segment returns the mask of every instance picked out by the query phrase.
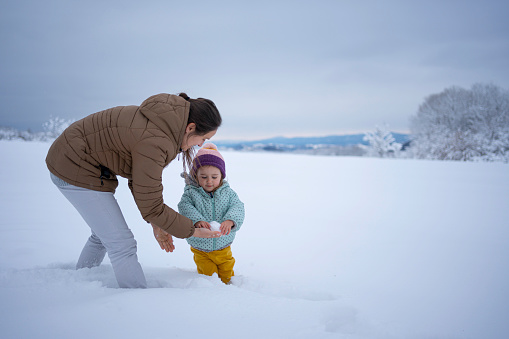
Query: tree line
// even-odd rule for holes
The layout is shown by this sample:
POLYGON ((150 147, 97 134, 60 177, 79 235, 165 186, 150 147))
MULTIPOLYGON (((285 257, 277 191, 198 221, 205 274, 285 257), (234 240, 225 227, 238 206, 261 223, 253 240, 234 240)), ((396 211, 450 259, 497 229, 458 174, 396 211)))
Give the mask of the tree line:
MULTIPOLYGON (((366 146, 358 145, 364 150, 364 155, 380 157, 409 157, 425 159, 467 161, 496 161, 509 162, 509 91, 492 84, 476 83, 469 89, 453 86, 444 90, 440 93, 429 95, 418 108, 417 113, 410 118, 411 142, 407 145, 403 145, 396 142, 387 126, 376 127, 375 131, 366 133, 364 139, 370 144, 366 146)), ((53 140, 74 121, 53 117, 43 125, 43 132, 20 131, 9 127, 0 127, 0 140, 5 139, 9 140, 44 141, 53 140)))
MULTIPOLYGON (((476 83, 469 90, 454 86, 446 89, 440 93, 429 95, 419 107, 416 114, 410 118, 411 142, 405 150, 404 156, 425 159, 467 161, 496 161, 509 162, 509 92, 493 84, 476 83)), ((374 156, 384 157, 401 155, 402 145, 395 142, 387 128, 377 127, 375 131, 366 133, 365 139, 370 143, 366 149, 367 153, 374 156)))
POLYGON ((413 138, 412 149, 416 157, 428 159, 472 161, 478 160, 489 161, 509 161, 509 92, 492 84, 478 84, 473 85, 469 90, 458 87, 450 87, 439 93, 428 96, 420 106, 416 115, 411 118, 411 129, 413 138))

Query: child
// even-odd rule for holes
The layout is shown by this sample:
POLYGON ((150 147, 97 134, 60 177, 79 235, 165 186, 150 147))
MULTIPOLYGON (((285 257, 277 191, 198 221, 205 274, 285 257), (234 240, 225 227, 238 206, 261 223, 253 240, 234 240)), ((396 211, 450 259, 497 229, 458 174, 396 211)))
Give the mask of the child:
POLYGON ((192 237, 186 239, 191 246, 191 250, 194 254, 194 260, 197 266, 198 273, 210 276, 216 272, 223 283, 228 284, 234 274, 233 267, 235 262, 230 247, 235 237, 236 232, 240 229, 244 219, 244 205, 239 199, 237 195, 225 180, 226 173, 224 160, 214 144, 208 143, 199 150, 194 158, 190 175, 183 172, 183 176, 186 180, 186 185, 181 200, 178 205, 179 213, 191 219, 195 227, 211 229, 216 222, 220 224, 221 237, 212 239, 192 237))

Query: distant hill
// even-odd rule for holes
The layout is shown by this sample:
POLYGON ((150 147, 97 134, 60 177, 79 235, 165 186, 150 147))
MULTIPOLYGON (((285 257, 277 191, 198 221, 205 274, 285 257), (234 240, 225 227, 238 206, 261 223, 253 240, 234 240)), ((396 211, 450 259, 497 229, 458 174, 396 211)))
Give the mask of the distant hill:
MULTIPOLYGON (((310 145, 322 145, 347 146, 363 144, 367 146, 367 142, 363 140, 364 134, 353 134, 351 135, 335 135, 319 137, 294 137, 290 138, 286 137, 275 137, 266 139, 247 141, 233 141, 223 140, 213 141, 217 146, 230 147, 236 148, 257 145, 269 145, 292 146, 298 148, 304 147, 310 145)), ((391 133, 397 142, 403 144, 410 140, 409 134, 391 133)))

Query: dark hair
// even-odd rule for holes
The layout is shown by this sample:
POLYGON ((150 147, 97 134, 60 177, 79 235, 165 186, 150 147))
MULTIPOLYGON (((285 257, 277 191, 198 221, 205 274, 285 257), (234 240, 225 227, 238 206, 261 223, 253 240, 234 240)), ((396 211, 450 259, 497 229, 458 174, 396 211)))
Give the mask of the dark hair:
POLYGON ((193 134, 204 135, 219 128, 222 122, 221 116, 215 104, 211 100, 203 98, 192 99, 185 93, 180 93, 179 96, 183 98, 190 103, 190 107, 189 116, 187 124, 194 123, 196 126, 196 132, 193 134))
MULTIPOLYGON (((190 103, 189 115, 187 125, 193 122, 196 126, 195 131, 187 137, 194 135, 203 135, 216 130, 220 127, 222 120, 221 116, 214 102, 208 99, 202 98, 192 99, 185 93, 181 93, 178 95, 190 103)), ((184 171, 186 167, 192 168, 192 161, 194 153, 193 147, 184 152, 184 171)))

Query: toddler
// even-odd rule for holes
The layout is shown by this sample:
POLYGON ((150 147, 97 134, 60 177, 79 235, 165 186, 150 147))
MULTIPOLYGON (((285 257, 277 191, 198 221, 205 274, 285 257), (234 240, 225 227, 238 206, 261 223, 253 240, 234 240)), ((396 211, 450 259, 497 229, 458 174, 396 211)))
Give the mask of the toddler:
POLYGON ((178 205, 179 213, 191 219, 195 227, 211 229, 218 227, 223 236, 216 238, 202 238, 192 237, 186 239, 189 244, 194 255, 194 260, 197 266, 198 273, 211 276, 215 272, 226 285, 234 274, 233 268, 235 261, 232 255, 231 245, 244 220, 244 205, 225 179, 226 175, 224 159, 213 143, 207 143, 197 153, 190 170, 190 174, 182 173, 187 182, 181 200, 178 205))

